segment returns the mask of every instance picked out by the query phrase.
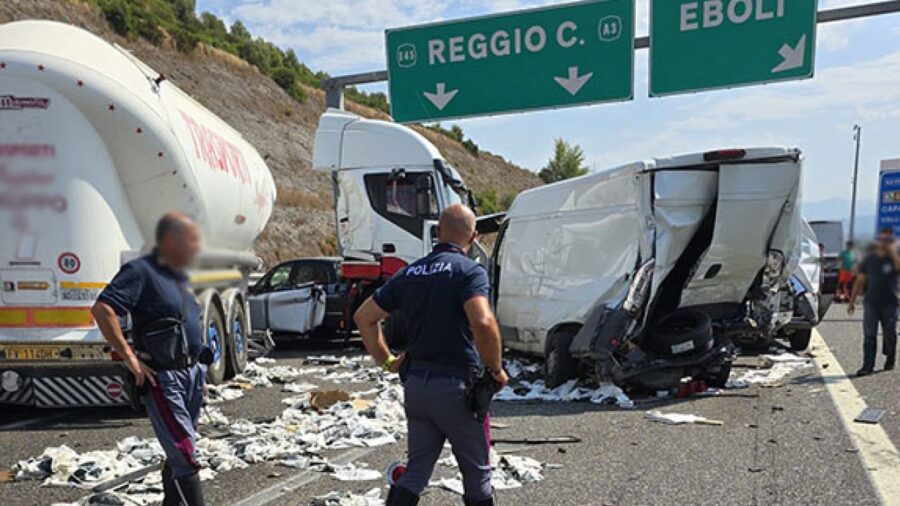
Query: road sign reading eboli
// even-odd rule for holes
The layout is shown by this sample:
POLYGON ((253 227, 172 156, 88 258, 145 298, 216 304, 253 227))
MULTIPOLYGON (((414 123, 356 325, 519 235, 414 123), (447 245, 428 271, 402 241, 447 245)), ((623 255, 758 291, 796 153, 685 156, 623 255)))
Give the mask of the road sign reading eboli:
POLYGON ((651 0, 650 75, 650 96, 656 96, 709 89, 796 79, 812 78, 814 70, 817 0, 651 0))
POLYGON ((634 0, 596 0, 496 15, 396 29, 386 31, 386 41, 391 109, 394 121, 409 122, 566 106, 588 103, 629 100, 633 97, 634 0))

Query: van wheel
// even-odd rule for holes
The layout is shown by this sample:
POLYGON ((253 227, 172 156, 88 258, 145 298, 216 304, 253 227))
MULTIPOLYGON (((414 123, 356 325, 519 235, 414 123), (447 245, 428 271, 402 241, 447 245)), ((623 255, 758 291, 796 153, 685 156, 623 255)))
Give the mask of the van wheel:
POLYGON ((226 377, 231 378, 245 370, 248 360, 248 343, 250 328, 245 307, 239 296, 231 296, 234 298, 229 298, 228 313, 226 320, 229 333, 229 340, 227 348, 226 377))
POLYGON ((791 351, 799 352, 804 351, 808 348, 811 337, 811 331, 809 328, 804 330, 797 330, 789 336, 790 347, 791 351))
POLYGON ((215 290, 207 290, 201 294, 200 303, 203 310, 202 328, 204 343, 211 350, 213 357, 213 361, 208 367, 207 380, 210 384, 217 385, 224 381, 226 369, 226 354, 227 350, 225 344, 227 336, 225 329, 224 319, 218 307, 216 294, 215 290))
POLYGON ((563 384, 568 381, 577 377, 577 363, 570 353, 570 346, 574 336, 571 332, 563 331, 554 331, 548 337, 547 350, 545 364, 545 383, 548 388, 555 388, 563 384))

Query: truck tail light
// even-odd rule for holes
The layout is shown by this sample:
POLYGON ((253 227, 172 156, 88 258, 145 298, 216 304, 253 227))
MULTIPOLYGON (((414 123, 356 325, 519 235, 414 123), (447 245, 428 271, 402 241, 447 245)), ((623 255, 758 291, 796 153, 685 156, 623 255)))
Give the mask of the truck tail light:
POLYGON ((742 149, 726 149, 724 150, 719 150, 707 152, 703 154, 704 161, 710 162, 736 160, 743 159, 746 155, 746 150, 742 149))

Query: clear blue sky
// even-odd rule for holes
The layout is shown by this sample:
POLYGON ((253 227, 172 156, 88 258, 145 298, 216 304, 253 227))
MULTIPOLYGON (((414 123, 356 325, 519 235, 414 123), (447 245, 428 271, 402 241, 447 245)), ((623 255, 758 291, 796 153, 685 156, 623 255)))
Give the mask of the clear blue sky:
MULTIPOLYGON (((861 214, 873 214, 879 160, 900 157, 900 13, 872 18, 819 25, 816 76, 812 80, 655 99, 647 99, 647 51, 637 51, 634 102, 462 120, 457 123, 481 146, 535 171, 546 163, 556 136, 581 145, 593 170, 648 157, 734 146, 787 145, 802 147, 807 157, 803 191, 806 202, 849 198, 853 156, 852 127, 855 122, 863 126, 860 186, 861 214)), ((198 11, 208 10, 230 22, 239 19, 254 33, 295 52, 312 68, 336 75, 384 68, 383 29, 554 3, 538 0, 198 0, 198 11)), ((844 218, 850 213, 846 205, 815 206, 815 218, 844 218)), ((637 34, 647 34, 647 0, 637 0, 637 34)), ((820 9, 870 2, 863 0, 819 0, 820 9)), ((385 85, 372 85, 365 89, 384 91, 385 85)))

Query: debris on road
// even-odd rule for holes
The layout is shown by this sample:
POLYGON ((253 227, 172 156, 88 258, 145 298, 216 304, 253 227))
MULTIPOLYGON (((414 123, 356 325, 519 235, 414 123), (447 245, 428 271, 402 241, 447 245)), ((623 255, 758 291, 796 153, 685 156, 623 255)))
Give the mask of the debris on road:
POLYGON ((629 409, 634 407, 634 403, 622 389, 611 384, 603 384, 595 388, 588 387, 578 381, 573 379, 553 389, 547 388, 543 380, 529 381, 522 381, 515 385, 507 386, 495 395, 494 400, 499 401, 534 401, 557 402, 569 402, 588 401, 596 404, 615 405, 621 408, 629 409))
MULTIPOLYGON (((324 450, 380 446, 395 443, 406 431, 405 414, 402 404, 403 392, 394 375, 386 374, 376 367, 365 367, 361 358, 341 360, 334 368, 310 370, 274 365, 271 359, 257 360, 249 365, 244 378, 236 378, 235 382, 255 387, 277 383, 290 384, 300 376, 345 374, 349 377, 375 381, 377 387, 351 396, 343 391, 309 392, 284 400, 287 405, 279 416, 265 420, 228 419, 217 406, 207 406, 201 411, 200 422, 205 428, 197 443, 202 479, 211 479, 219 472, 244 468, 253 463, 268 461, 291 467, 330 473, 338 480, 353 481, 381 479, 381 472, 358 467, 332 465, 320 455, 324 450), (205 437, 211 430, 216 433, 216 437, 205 437)), ((116 449, 79 453, 66 445, 48 448, 40 456, 19 462, 15 467, 16 479, 43 480, 44 485, 91 489, 161 462, 163 451, 156 440, 130 437, 117 443, 116 449)), ((100 497, 95 494, 82 499, 79 504, 97 504, 96 500, 125 501, 129 504, 151 504, 162 499, 161 476, 157 470, 128 483, 118 484, 115 492, 100 497)), ((220 391, 243 391, 225 386, 220 391)), ((370 504, 352 502, 334 504, 370 504)))
POLYGON ((313 506, 383 506, 384 502, 381 498, 381 490, 378 488, 373 488, 363 495, 360 495, 347 492, 334 492, 313 498, 309 505, 313 506))
POLYGON ((342 466, 335 466, 331 474, 334 478, 341 481, 369 481, 380 480, 382 477, 382 473, 376 470, 363 467, 358 467, 352 463, 342 466))
MULTIPOLYGON (((540 482, 544 479, 543 470, 551 466, 526 456, 510 455, 501 455, 491 450, 491 462, 493 469, 491 484, 497 490, 504 490, 520 488, 526 483, 540 482)), ((452 478, 442 478, 433 480, 429 483, 429 487, 440 488, 461 495, 465 495, 460 473, 456 476, 452 478)), ((458 463, 452 454, 439 460, 439 464, 445 467, 458 468, 458 463)))
POLYGON ((314 391, 309 394, 309 404, 314 408, 320 411, 323 411, 340 402, 346 402, 350 400, 350 397, 348 393, 342 390, 331 390, 327 391, 314 391))
POLYGON ((736 389, 747 388, 752 385, 772 387, 782 386, 785 380, 799 372, 813 367, 812 359, 790 353, 772 354, 760 356, 764 367, 757 369, 752 369, 739 374, 733 371, 731 376, 726 385, 725 389, 736 389))
POLYGON ((716 420, 712 420, 702 416, 690 414, 669 413, 665 413, 655 410, 645 412, 645 418, 651 421, 671 425, 693 424, 719 426, 725 425, 723 421, 716 420))
POLYGON ((881 408, 867 407, 853 420, 857 423, 875 424, 879 423, 886 413, 886 410, 881 408))

